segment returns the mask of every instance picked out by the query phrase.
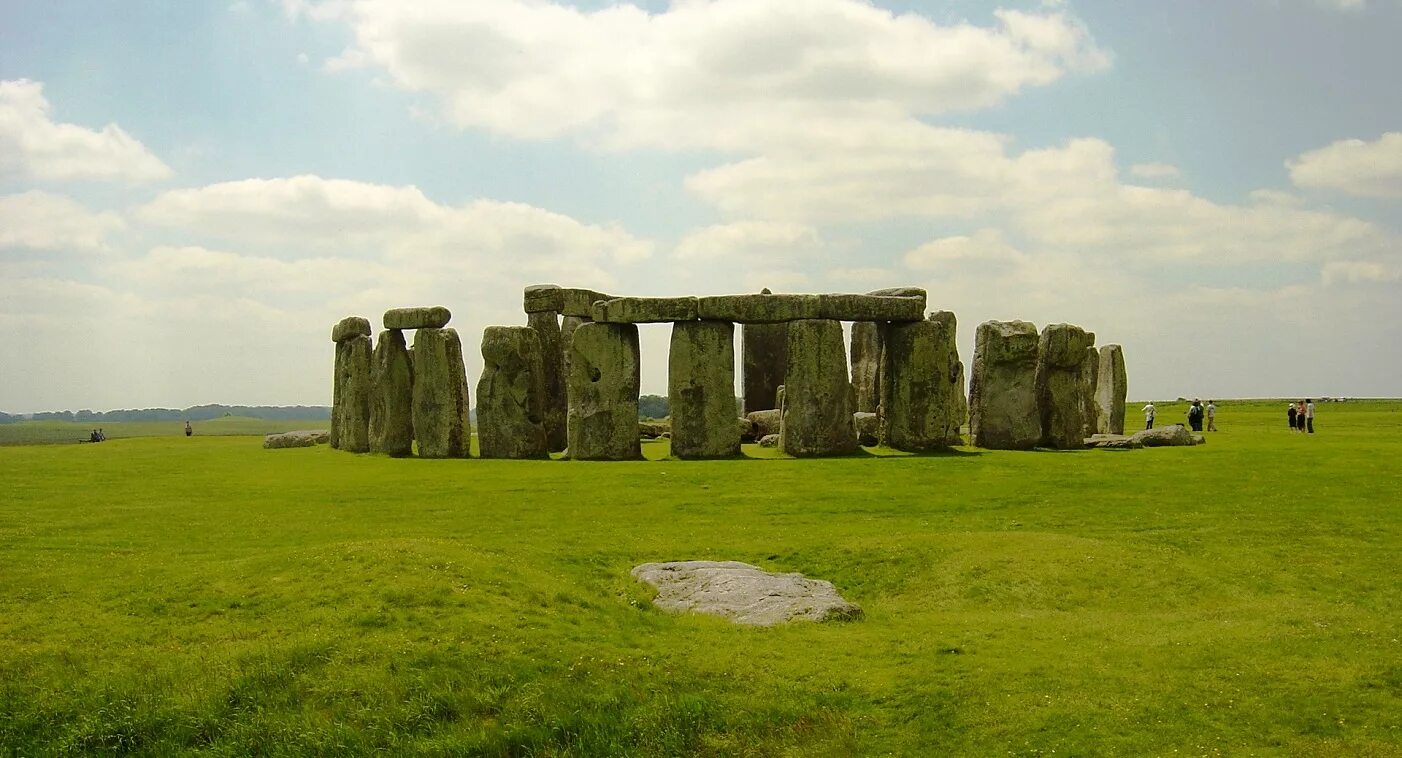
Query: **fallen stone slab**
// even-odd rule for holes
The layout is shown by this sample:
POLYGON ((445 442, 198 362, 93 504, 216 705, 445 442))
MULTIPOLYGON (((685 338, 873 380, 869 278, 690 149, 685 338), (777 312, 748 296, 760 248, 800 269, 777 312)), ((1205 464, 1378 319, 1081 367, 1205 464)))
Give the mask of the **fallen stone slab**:
POLYGON ((659 608, 676 612, 689 612, 723 616, 738 624, 769 626, 796 620, 825 621, 861 619, 863 613, 860 607, 843 599, 830 582, 808 578, 798 573, 771 573, 749 564, 732 561, 680 561, 642 564, 631 570, 632 577, 655 587, 658 592, 652 603, 659 608))
POLYGON ((758 444, 762 447, 777 447, 779 443, 780 437, 778 434, 767 434, 760 437, 758 444))
POLYGON ((1166 426, 1137 432, 1130 438, 1139 442, 1145 447, 1176 446, 1192 446, 1194 443, 1192 434, 1187 428, 1180 424, 1166 426))
POLYGON ((649 298, 645 297, 623 297, 593 303, 591 311, 591 320, 601 323, 661 323, 697 321, 697 297, 687 297, 649 298))
POLYGON ((697 298, 697 314, 699 319, 728 321, 739 323, 775 323, 798 320, 820 318, 821 305, 819 295, 795 294, 741 294, 697 298))
POLYGON ((756 411, 746 414, 746 418, 753 422, 756 428, 756 437, 761 438, 772 435, 778 435, 782 420, 782 411, 777 409, 756 411))
POLYGON ((399 308, 387 310, 383 316, 383 325, 385 329, 404 329, 443 328, 448 324, 451 318, 451 313, 446 307, 438 306, 424 307, 399 308))
POLYGON ((872 321, 879 322, 922 321, 925 317, 925 298, 853 294, 821 294, 819 298, 819 318, 843 321, 872 321))
POLYGON ((329 430, 299 430, 266 435, 262 446, 266 449, 278 449, 302 447, 310 447, 329 442, 329 430))
POLYGON ((356 316, 351 316, 343 319, 334 326, 332 332, 332 341, 338 343, 343 342, 361 336, 367 337, 371 336, 371 328, 368 319, 356 316))
POLYGON ((1083 440, 1086 448, 1101 449, 1138 449, 1144 447, 1143 443, 1125 435, 1113 434, 1097 434, 1083 440))

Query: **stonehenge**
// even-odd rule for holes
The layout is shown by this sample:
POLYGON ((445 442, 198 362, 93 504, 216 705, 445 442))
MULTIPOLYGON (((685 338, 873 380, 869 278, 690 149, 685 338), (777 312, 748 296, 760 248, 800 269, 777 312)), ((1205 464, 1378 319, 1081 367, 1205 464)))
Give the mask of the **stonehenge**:
MULTIPOLYGON (((587 289, 544 284, 524 288, 525 325, 485 327, 481 344, 483 367, 476 389, 477 454, 482 458, 549 459, 554 452, 577 461, 641 460, 643 436, 664 440, 678 460, 740 456, 743 442, 776 447, 790 457, 838 456, 875 444, 915 453, 963 445, 962 424, 968 422, 972 446, 994 449, 1111 447, 1104 437, 1123 433, 1126 389, 1124 356, 1120 345, 1095 346, 1095 334, 1070 324, 1050 324, 1040 331, 1025 321, 989 321, 978 325, 968 387, 956 340, 957 320, 952 311, 926 311, 926 291, 911 286, 857 294, 747 294, 698 297, 618 297, 587 289), (646 436, 638 418, 641 366, 638 329, 641 324, 671 324, 667 369, 670 415, 646 436), (739 378, 743 396, 736 403, 736 324, 740 325, 739 378), (844 339, 844 321, 851 323, 850 346, 844 339)), ((465 458, 472 455, 471 397, 461 342, 447 307, 389 308, 374 343, 369 320, 352 315, 332 326, 335 354, 330 442, 336 449, 396 457, 465 458), (404 331, 415 330, 411 348, 404 331)))

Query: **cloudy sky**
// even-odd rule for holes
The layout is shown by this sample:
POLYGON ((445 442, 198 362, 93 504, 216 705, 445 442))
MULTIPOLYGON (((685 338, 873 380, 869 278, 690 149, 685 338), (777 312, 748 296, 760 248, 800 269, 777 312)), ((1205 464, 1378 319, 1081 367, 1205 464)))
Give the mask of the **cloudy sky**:
MULTIPOLYGON (((989 4, 967 0, 443 0, 70 2, 10 0, 0 5, 0 411, 205 404, 329 404, 332 322, 349 313, 377 319, 386 307, 439 303, 452 309, 476 382, 483 326, 522 323, 521 287, 541 281, 641 296, 755 291, 862 291, 907 283, 928 288, 931 307, 956 311, 966 359, 981 320, 1072 321, 1125 348, 1133 397, 1402 394, 1402 3, 1397 0, 1083 0, 989 4)), ((665 392, 667 327, 644 328, 644 392, 665 392)))

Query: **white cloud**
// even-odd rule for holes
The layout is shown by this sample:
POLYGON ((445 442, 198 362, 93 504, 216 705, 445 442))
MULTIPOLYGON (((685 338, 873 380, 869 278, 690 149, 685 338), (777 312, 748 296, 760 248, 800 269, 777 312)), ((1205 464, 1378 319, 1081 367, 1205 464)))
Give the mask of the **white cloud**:
POLYGON ((808 225, 782 222, 756 221, 739 221, 732 223, 709 226, 689 233, 676 245, 675 256, 678 260, 695 261, 710 261, 725 258, 731 258, 752 261, 787 261, 811 256, 823 249, 826 244, 817 230, 808 225))
POLYGON ((943 271, 962 268, 1001 269, 1024 262, 1027 256, 1007 242, 1002 232, 996 229, 982 229, 971 235, 962 235, 943 238, 928 242, 906 254, 904 259, 907 266, 918 271, 943 271))
POLYGON ((73 124, 54 122, 50 115, 50 104, 44 95, 42 83, 22 79, 0 81, 0 176, 17 175, 24 178, 51 181, 86 179, 143 182, 164 179, 171 175, 171 170, 137 140, 115 124, 109 124, 97 131, 73 124))
MULTIPOLYGON (((630 3, 589 11, 541 0, 500 0, 492 2, 365 0, 348 6, 309 6, 322 17, 338 16, 353 28, 355 46, 327 65, 332 69, 369 62, 385 69, 400 87, 437 96, 455 124, 519 138, 547 138, 571 134, 619 147, 752 149, 802 131, 815 121, 838 122, 973 109, 996 104, 1026 88, 1050 84, 1070 72, 1102 70, 1109 62, 1079 22, 1059 9, 1033 13, 998 9, 994 26, 941 25, 914 13, 895 14, 858 0, 688 0, 653 15, 630 3)), ((297 2, 294 14, 308 12, 307 3, 297 2)))
POLYGON ((109 235, 124 228, 123 220, 113 212, 93 212, 69 198, 41 191, 28 192, 0 197, 0 249, 26 249, 52 251, 100 252, 107 249, 107 240, 109 235))
POLYGON ((1130 174, 1136 177, 1147 179, 1162 179, 1177 178, 1181 176, 1180 168, 1171 164, 1154 162, 1148 163, 1135 164, 1130 167, 1130 174))
POLYGON ((1390 263, 1378 261, 1334 261, 1325 265, 1322 271, 1322 280, 1325 285, 1352 284, 1388 284, 1402 281, 1402 263, 1390 263))
POLYGON ((1292 180, 1299 187, 1332 190, 1351 195, 1373 197, 1402 197, 1402 132, 1387 132, 1375 141, 1367 142, 1357 139, 1341 140, 1319 149, 1306 152, 1287 162, 1292 180))

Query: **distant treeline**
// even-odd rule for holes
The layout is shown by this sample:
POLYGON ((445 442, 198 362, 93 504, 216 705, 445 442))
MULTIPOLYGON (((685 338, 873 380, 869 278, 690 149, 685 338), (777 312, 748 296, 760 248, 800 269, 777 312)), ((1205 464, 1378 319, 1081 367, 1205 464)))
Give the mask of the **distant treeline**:
POLYGON ((110 422, 149 421, 203 421, 229 416, 247 417, 271 420, 313 420, 330 418, 330 408, 325 406, 231 406, 211 404, 181 409, 158 408, 140 409, 124 409, 101 412, 92 410, 39 412, 28 416, 17 415, 0 412, 0 423, 12 423, 30 419, 38 421, 110 422))

